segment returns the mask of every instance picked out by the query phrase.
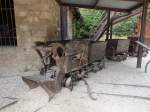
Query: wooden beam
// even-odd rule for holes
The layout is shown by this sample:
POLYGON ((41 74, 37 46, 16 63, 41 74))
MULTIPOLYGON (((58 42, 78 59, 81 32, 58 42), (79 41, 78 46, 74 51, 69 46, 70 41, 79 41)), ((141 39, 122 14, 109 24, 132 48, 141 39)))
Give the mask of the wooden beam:
POLYGON ((60 25, 61 29, 60 28, 61 32, 61 40, 66 40, 67 38, 68 31, 68 27, 67 23, 68 25, 67 20, 67 7, 63 6, 62 6, 60 8, 60 21, 61 25, 60 23, 61 27, 60 25))
MULTIPOLYGON (((104 20, 101 25, 98 29, 96 33, 93 35, 92 40, 95 41, 99 40, 110 26, 110 24, 108 25, 107 23, 107 14, 106 17, 105 16, 106 20, 105 18, 104 20)), ((111 18, 116 14, 116 12, 112 12, 110 15, 110 17, 111 18)), ((110 19, 110 23, 113 23, 111 21, 111 19, 110 19)))
POLYGON ((94 4, 94 9, 96 7, 99 1, 100 0, 96 0, 94 4))
MULTIPOLYGON (((138 16, 142 14, 142 8, 139 9, 135 11, 133 11, 130 13, 119 16, 117 15, 116 17, 115 14, 112 18, 111 16, 110 22, 110 24, 111 22, 113 26, 114 25, 127 19, 134 16, 138 16)), ((99 27, 101 29, 97 31, 101 31, 100 32, 99 36, 100 34, 99 38, 96 38, 96 36, 93 36, 93 40, 99 40, 103 35, 108 28, 111 27, 111 24, 107 25, 105 27, 103 26, 101 27, 103 28, 99 27)), ((148 9, 148 12, 150 12, 150 9, 148 9)))
MULTIPOLYGON (((107 25, 111 24, 110 23, 110 11, 108 11, 107 14, 107 25)), ((106 40, 108 40, 110 35, 110 28, 108 28, 106 34, 106 40)))
POLYGON ((141 7, 142 7, 143 3, 141 3, 133 7, 128 11, 131 12, 141 7))
POLYGON ((150 0, 119 0, 122 1, 130 1, 135 2, 146 3, 150 3, 150 0))
POLYGON ((92 6, 92 3, 91 5, 81 4, 72 4, 65 2, 67 3, 60 1, 62 0, 55 0, 61 5, 73 7, 85 8, 89 8, 94 9, 92 8, 96 9, 105 10, 109 10, 119 12, 130 12, 136 9, 141 6, 142 6, 143 3, 147 3, 150 2, 150 0, 117 0, 120 1, 135 2, 136 3, 137 1, 138 4, 132 7, 130 7, 127 9, 117 8, 109 7, 97 6, 97 3, 101 0, 95 0, 95 2, 92 6))
POLYGON ((63 3, 59 1, 60 5, 73 7, 84 8, 94 9, 105 10, 109 10, 119 12, 126 12, 126 13, 130 12, 130 9, 121 9, 109 7, 105 7, 101 6, 102 7, 97 6, 93 8, 93 6, 91 5, 85 5, 75 4, 63 3))
POLYGON ((130 12, 132 13, 121 15, 123 16, 118 16, 114 17, 112 22, 114 22, 111 24, 116 24, 125 20, 131 17, 135 16, 139 16, 142 12, 142 10, 137 10, 139 11, 130 12))
POLYGON ((113 31, 112 33, 113 28, 113 24, 111 22, 110 29, 110 39, 112 39, 112 35, 113 31))
MULTIPOLYGON (((123 21, 130 18, 131 17, 136 16, 140 16, 142 14, 142 10, 143 9, 139 10, 133 12, 126 15, 120 16, 121 17, 117 16, 119 17, 114 17, 113 24, 113 25, 123 21)), ((149 7, 147 11, 149 14, 150 10, 149 7)))
MULTIPOLYGON (((148 3, 145 2, 143 5, 143 9, 141 23, 141 29, 139 41, 142 43, 144 43, 145 32, 146 26, 146 19, 147 15, 148 3)), ((143 53, 143 49, 140 45, 139 47, 138 52, 137 64, 137 68, 141 68, 143 53)))

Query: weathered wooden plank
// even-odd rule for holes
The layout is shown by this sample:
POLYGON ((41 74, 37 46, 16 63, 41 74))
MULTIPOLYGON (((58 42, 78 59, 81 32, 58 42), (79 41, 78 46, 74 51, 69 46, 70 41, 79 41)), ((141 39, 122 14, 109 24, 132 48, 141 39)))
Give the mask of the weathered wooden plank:
MULTIPOLYGON (((148 5, 148 3, 144 3, 143 8, 142 16, 141 25, 141 31, 139 41, 143 43, 144 43, 145 32, 146 28, 146 20, 148 5)), ((137 64, 137 68, 141 68, 143 53, 143 49, 140 45, 139 47, 138 53, 137 64)))

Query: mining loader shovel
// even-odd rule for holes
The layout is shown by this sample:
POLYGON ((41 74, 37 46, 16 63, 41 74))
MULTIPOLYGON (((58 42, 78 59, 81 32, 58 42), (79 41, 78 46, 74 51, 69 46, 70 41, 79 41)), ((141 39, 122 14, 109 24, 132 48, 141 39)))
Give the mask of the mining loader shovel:
POLYGON ((30 89, 33 89, 39 86, 40 86, 47 92, 50 97, 57 93, 61 90, 63 83, 64 76, 63 73, 61 73, 60 69, 57 67, 52 67, 52 69, 47 71, 48 72, 44 75, 41 75, 27 76, 22 77, 22 80, 28 85, 30 89))

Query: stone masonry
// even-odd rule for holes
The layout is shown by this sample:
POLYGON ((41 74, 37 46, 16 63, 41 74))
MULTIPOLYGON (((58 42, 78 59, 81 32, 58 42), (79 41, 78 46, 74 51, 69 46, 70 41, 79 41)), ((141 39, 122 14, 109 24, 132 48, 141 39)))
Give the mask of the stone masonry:
POLYGON ((33 47, 35 41, 39 41, 58 40, 59 38, 59 5, 54 1, 56 0, 14 0, 15 14, 16 25, 18 46, 16 47, 0 47, 0 76, 6 74, 12 75, 14 73, 22 72, 26 72, 39 69, 41 65, 40 66, 40 61, 36 52, 32 49, 32 45, 33 47))

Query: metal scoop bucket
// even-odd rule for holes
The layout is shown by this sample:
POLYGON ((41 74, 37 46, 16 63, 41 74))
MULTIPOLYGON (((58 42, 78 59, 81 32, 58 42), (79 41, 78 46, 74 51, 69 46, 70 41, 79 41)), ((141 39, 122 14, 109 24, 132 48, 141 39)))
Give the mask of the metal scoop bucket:
POLYGON ((44 75, 38 75, 30 76, 26 76, 22 77, 22 80, 28 85, 30 89, 33 89, 39 86, 40 86, 47 92, 49 96, 53 96, 52 95, 57 93, 61 90, 63 82, 64 77, 63 73, 61 73, 58 67, 52 67, 53 71, 52 69, 53 72, 49 72, 49 71, 44 75))

